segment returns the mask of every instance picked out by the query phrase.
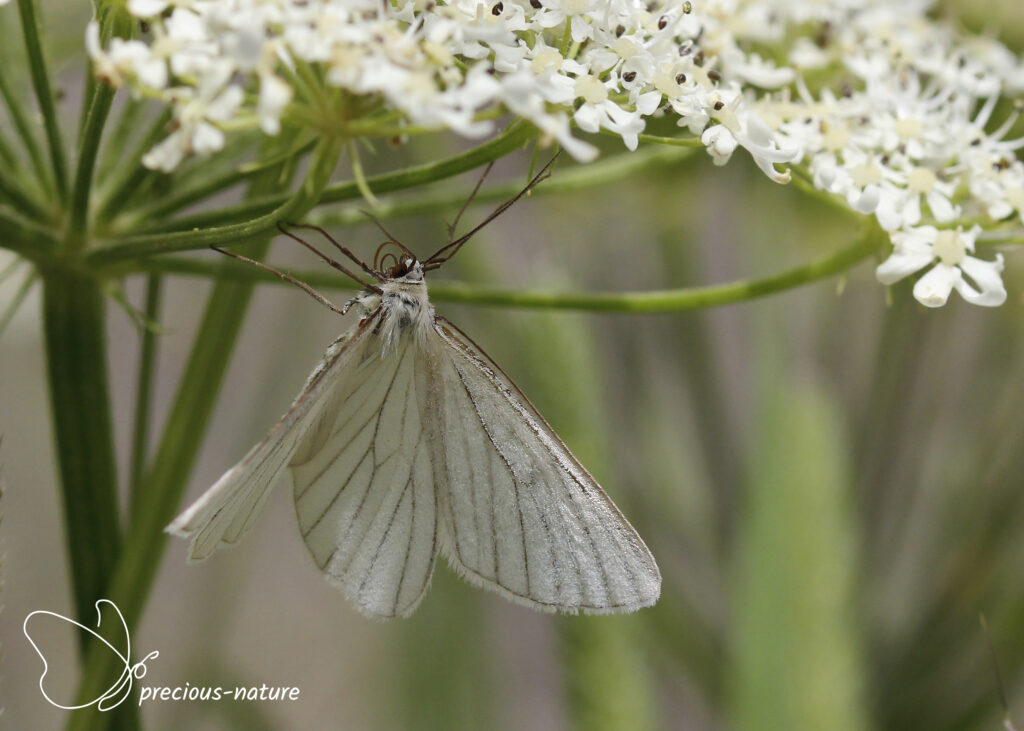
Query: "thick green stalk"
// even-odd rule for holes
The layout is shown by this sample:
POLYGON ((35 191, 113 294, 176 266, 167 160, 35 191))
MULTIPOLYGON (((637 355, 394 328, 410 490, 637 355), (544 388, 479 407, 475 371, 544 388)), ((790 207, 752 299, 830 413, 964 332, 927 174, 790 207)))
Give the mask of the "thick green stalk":
POLYGON ((66 199, 67 191, 67 169, 66 154, 62 139, 53 91, 51 85, 42 43, 41 23, 34 0, 19 0, 19 7, 22 23, 23 34, 31 77, 42 116, 58 195, 62 201, 66 199))
MULTIPOLYGON (((141 487, 148 452, 153 384, 156 361, 157 341, 157 333, 149 326, 142 331, 142 341, 140 350, 134 421, 134 430, 131 455, 130 472, 131 502, 130 506, 133 512, 138 500, 137 495, 141 487)), ((151 274, 147 279, 145 314, 147 321, 156 322, 159 317, 163 278, 157 274, 151 274)))
MULTIPOLYGON (((211 296, 175 400, 143 489, 138 491, 136 508, 108 594, 121 610, 130 628, 137 625, 166 544, 164 529, 177 510, 205 432, 252 294, 253 284, 221 280, 211 296)), ((317 202, 336 165, 341 143, 336 140, 324 140, 317 148, 305 181, 287 204, 294 215, 302 216, 317 202)), ((103 693, 105 680, 115 670, 116 658, 112 653, 95 650, 87 656, 79 691, 82 703, 103 693)), ((77 712, 67 727, 78 731, 105 728, 104 714, 89 710, 77 712)), ((270 241, 263 241, 255 255, 264 253, 270 241)), ((268 171, 268 179, 277 181, 276 171, 268 171)))
POLYGON ((105 596, 117 556, 121 533, 118 519, 117 476, 108 387, 104 299, 99 283, 80 270, 62 267, 44 269, 44 330, 51 399, 76 615, 81 623, 95 624, 94 601, 105 596))
MULTIPOLYGON (((719 306, 763 297, 841 274, 876 251, 879 243, 877 234, 872 232, 853 244, 831 255, 770 276, 709 286, 638 292, 604 293, 571 293, 500 289, 443 281, 430 281, 431 300, 469 304, 538 309, 559 309, 630 313, 672 312, 719 306)), ((175 274, 228 278, 238 281, 259 281, 277 284, 288 284, 270 273, 236 261, 214 266, 206 260, 178 257, 162 257, 141 261, 134 270, 175 274)), ((346 277, 327 270, 289 271, 291 275, 315 287, 351 289, 359 286, 346 277)))

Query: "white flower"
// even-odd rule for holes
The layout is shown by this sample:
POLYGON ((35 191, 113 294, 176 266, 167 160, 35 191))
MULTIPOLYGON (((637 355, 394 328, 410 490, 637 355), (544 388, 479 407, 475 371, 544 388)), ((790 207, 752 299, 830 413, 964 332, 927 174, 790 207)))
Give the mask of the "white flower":
POLYGON ((224 134, 215 123, 230 120, 243 101, 244 94, 239 87, 231 85, 219 89, 212 85, 208 88, 196 90, 186 87, 170 90, 179 96, 174 119, 175 131, 144 156, 143 163, 150 168, 168 172, 176 168, 186 154, 192 152, 203 156, 221 149, 224 144, 224 134))
MULTIPOLYGON (((146 20, 152 31, 148 40, 99 42, 98 26, 90 25, 85 42, 98 76, 163 101, 174 107, 175 129, 146 156, 147 163, 169 171, 188 155, 221 148, 227 130, 256 126, 271 136, 289 124, 326 128, 349 119, 324 99, 344 99, 361 128, 371 128, 376 117, 389 135, 408 127, 444 128, 468 138, 494 133, 495 119, 508 112, 537 126, 544 144, 556 142, 581 162, 598 155, 585 136, 610 131, 633 151, 650 118, 664 117, 703 143, 716 165, 726 164, 742 146, 770 179, 784 184, 791 178, 787 166, 802 165, 816 188, 836 195, 855 212, 875 216, 897 247, 879 276, 889 277, 934 248, 946 253, 917 284, 923 298, 937 303, 955 288, 968 300, 990 305, 1003 290, 989 285, 1001 259, 986 263, 967 255, 950 258, 946 233, 930 242, 922 238, 933 222, 950 228, 965 219, 1005 228, 1014 214, 1024 221, 1024 164, 1017 158, 1024 139, 1008 139, 1017 115, 994 116, 1024 90, 1024 63, 997 40, 970 36, 932 15, 929 0, 894 3, 875 0, 706 0, 650 4, 644 0, 396 0, 128 0, 128 12, 146 20), (299 105, 303 114, 287 114, 291 105, 299 105)), ((972 252, 973 233, 954 237, 972 252)))
POLYGON ((118 38, 112 39, 108 50, 101 49, 98 23, 93 21, 88 24, 86 31, 86 47, 93 60, 94 72, 96 76, 115 86, 121 86, 130 80, 137 81, 141 86, 162 89, 167 85, 168 77, 166 60, 154 54, 150 47, 140 41, 128 41, 118 38))
POLYGON ((1007 294, 1001 278, 1004 257, 998 253, 994 261, 986 261, 972 256, 980 227, 976 226, 966 232, 961 229, 938 229, 932 226, 923 226, 895 233, 892 237, 894 249, 890 257, 876 268, 876 277, 883 284, 890 285, 926 267, 932 266, 915 284, 913 292, 916 299, 927 307, 938 307, 945 304, 951 291, 955 289, 967 302, 983 306, 998 306, 1005 302, 1007 294))

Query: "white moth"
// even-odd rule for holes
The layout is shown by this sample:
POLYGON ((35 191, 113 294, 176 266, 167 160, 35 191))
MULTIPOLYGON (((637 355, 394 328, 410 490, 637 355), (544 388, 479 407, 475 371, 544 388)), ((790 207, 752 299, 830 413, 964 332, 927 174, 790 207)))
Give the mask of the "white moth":
MULTIPOLYGON (((426 592, 438 554, 471 583, 538 610, 597 614, 632 611, 652 604, 660 597, 660 570, 639 535, 508 376, 465 334, 433 311, 423 273, 445 262, 483 224, 421 263, 403 246, 392 267, 359 265, 378 280, 345 305, 358 313, 360 321, 331 345, 290 408, 268 435, 168 527, 169 532, 191 539, 189 561, 204 561, 219 547, 235 544, 253 525, 278 476, 287 465, 293 478, 295 507, 302 536, 317 566, 362 613, 379 618, 411 615, 426 592)), ((489 216, 485 224, 512 204, 512 199, 489 216)))

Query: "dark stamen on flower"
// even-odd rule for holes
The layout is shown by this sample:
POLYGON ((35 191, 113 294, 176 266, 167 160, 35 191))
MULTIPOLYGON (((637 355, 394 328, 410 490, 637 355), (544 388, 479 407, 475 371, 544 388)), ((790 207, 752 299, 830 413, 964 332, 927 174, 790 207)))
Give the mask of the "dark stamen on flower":
POLYGON ((714 69, 708 71, 708 78, 713 81, 717 82, 721 80, 721 73, 714 69))
POLYGON ((502 2, 498 2, 497 4, 492 7, 492 14, 496 16, 500 15, 503 10, 503 6, 502 2))
POLYGON ((657 25, 659 30, 663 30, 668 24, 668 19, 664 16, 660 16, 659 20, 657 25))
POLYGON ((675 78, 676 83, 681 85, 686 82, 687 78, 684 73, 678 73, 675 78))
POLYGON ((631 82, 635 80, 636 76, 636 71, 628 71, 623 74, 623 80, 627 82, 631 82))
POLYGON ((713 106, 713 108, 717 111, 719 111, 724 108, 725 104, 721 101, 717 101, 713 106))

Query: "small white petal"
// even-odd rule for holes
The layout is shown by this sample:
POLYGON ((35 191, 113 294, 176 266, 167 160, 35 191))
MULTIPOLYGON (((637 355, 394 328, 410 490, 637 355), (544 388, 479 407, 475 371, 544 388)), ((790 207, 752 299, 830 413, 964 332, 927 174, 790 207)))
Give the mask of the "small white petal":
POLYGON ((880 283, 887 285, 893 284, 929 265, 935 259, 931 253, 902 253, 895 251, 876 268, 876 277, 880 283))
POLYGON ((284 109, 291 101, 293 92, 292 87, 276 76, 271 74, 261 76, 258 114, 261 129, 266 135, 277 135, 280 131, 280 117, 284 109))
POLYGON ((586 132, 597 133, 600 129, 600 118, 596 106, 588 104, 583 104, 574 114, 574 118, 579 127, 586 132))
POLYGON ((877 209, 881 196, 881 191, 879 187, 875 185, 869 185, 860 192, 855 188, 851 188, 847 194, 847 200, 850 206, 856 211, 865 214, 871 214, 877 209))
POLYGON ((662 96, 660 92, 650 92, 639 95, 636 102, 636 106, 639 113, 645 116, 648 116, 654 113, 660 105, 662 96))
POLYGON ((1007 293, 1001 278, 1001 273, 1003 269, 1003 254, 998 254, 996 260, 989 262, 970 256, 965 256, 960 263, 960 269, 980 288, 980 292, 973 287, 962 277, 955 285, 958 292, 966 301, 976 305, 992 307, 1001 305, 1006 301, 1007 293))
POLYGON ((130 13, 135 16, 141 18, 153 18, 159 16, 165 11, 169 4, 166 0, 128 0, 127 7, 130 13))
POLYGON ((222 149, 224 144, 224 136, 223 132, 214 126, 206 122, 200 122, 196 127, 192 140, 192 146, 195 153, 201 155, 208 154, 222 149))
POLYGON ((960 270, 954 267, 938 262, 933 268, 918 280, 913 289, 913 295, 923 305, 934 308, 944 305, 947 301, 950 293, 962 277, 960 270))
POLYGON ((927 199, 928 205, 936 221, 943 223, 949 223, 955 220, 960 212, 956 208, 945 196, 938 192, 933 190, 927 194, 927 199))

